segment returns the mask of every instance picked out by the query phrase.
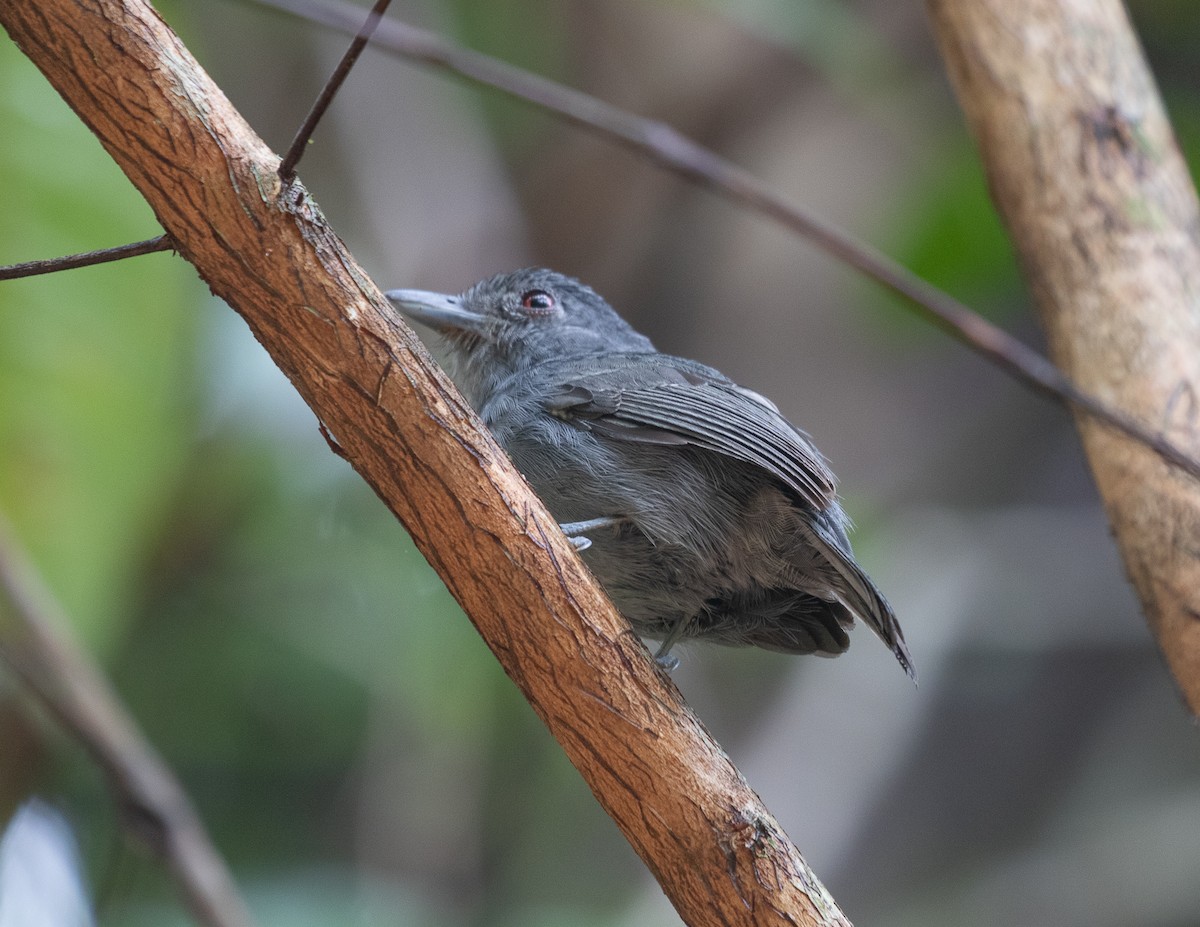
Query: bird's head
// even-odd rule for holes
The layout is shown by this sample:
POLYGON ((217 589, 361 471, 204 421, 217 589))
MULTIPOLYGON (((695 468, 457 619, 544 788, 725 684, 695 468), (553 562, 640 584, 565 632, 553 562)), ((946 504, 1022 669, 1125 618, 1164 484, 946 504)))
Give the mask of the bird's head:
POLYGON ((391 290, 385 296, 410 319, 435 330, 443 337, 452 376, 477 409, 496 386, 513 375, 550 360, 615 352, 646 352, 655 350, 649 340, 632 329, 599 294, 573 278, 543 268, 529 268, 484 279, 458 296, 419 290, 391 290))

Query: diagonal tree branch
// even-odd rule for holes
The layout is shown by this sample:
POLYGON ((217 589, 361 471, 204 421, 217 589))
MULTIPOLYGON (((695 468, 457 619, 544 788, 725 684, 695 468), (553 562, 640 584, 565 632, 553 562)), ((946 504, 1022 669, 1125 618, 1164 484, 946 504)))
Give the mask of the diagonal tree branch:
POLYGON ((69 636, 61 609, 21 551, 5 519, 0 516, 0 659, 4 660, 52 714, 86 746, 105 773, 122 806, 126 822, 168 866, 195 918, 209 927, 250 927, 252 920, 223 861, 209 839, 201 821, 178 780, 141 733, 100 672, 69 636))
MULTIPOLYGON (((1147 66, 1120 0, 1067 3, 1060 0, 927 0, 954 86, 982 153, 994 199, 1016 245, 1057 364, 1082 388, 1156 426, 1178 448, 1200 450, 1200 311, 1200 213, 1196 194, 1147 66)), ((1085 416, 1076 416, 1085 450, 1128 572, 1150 624, 1193 714, 1200 715, 1200 486, 1165 467, 1159 458, 1085 416)))
POLYGON ((213 290, 238 311, 336 440, 344 454, 403 523, 601 802, 659 881, 684 920, 691 924, 846 925, 846 920, 789 839, 608 602, 544 508, 460 397, 327 225, 302 185, 283 186, 276 172, 280 160, 263 144, 154 11, 140 0, 8 0, 0 6, 0 22, 76 111, 147 199, 181 255, 192 262, 213 290))

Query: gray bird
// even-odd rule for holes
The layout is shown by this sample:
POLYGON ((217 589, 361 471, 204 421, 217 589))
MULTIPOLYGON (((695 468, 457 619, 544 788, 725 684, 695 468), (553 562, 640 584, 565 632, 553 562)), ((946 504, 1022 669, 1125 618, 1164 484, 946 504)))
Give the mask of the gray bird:
POLYGON ((450 375, 575 544, 611 599, 639 634, 663 642, 655 658, 668 669, 678 663, 669 653, 676 641, 693 638, 792 653, 832 656, 846 652, 855 617, 862 619, 892 651, 906 672, 915 678, 912 662, 893 609, 855 561, 847 535, 848 519, 837 500, 835 477, 807 435, 790 424, 770 401, 701 363, 657 352, 649 340, 632 329, 597 293, 574 279, 546 269, 527 269, 486 279, 457 297, 418 290, 392 290, 386 295, 406 316, 435 330, 444 339, 450 375))

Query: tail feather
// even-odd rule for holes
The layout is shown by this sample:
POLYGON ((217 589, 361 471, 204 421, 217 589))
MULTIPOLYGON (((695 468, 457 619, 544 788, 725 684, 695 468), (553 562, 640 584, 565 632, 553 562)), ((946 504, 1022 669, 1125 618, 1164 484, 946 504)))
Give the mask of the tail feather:
POLYGON ((816 523, 809 532, 809 539, 813 546, 834 569, 842 582, 832 590, 839 602, 856 617, 862 620, 890 649, 908 676, 916 682, 916 671, 901 628, 894 611, 883 595, 856 562, 845 534, 835 523, 816 523))

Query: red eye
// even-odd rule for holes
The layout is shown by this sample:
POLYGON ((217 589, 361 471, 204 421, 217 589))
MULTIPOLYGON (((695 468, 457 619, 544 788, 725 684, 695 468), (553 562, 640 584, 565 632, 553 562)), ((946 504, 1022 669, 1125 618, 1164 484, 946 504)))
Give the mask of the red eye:
POLYGON ((523 294, 521 298, 521 307, 532 315, 547 315, 553 312, 556 304, 555 298, 548 292, 538 289, 534 289, 523 294))

